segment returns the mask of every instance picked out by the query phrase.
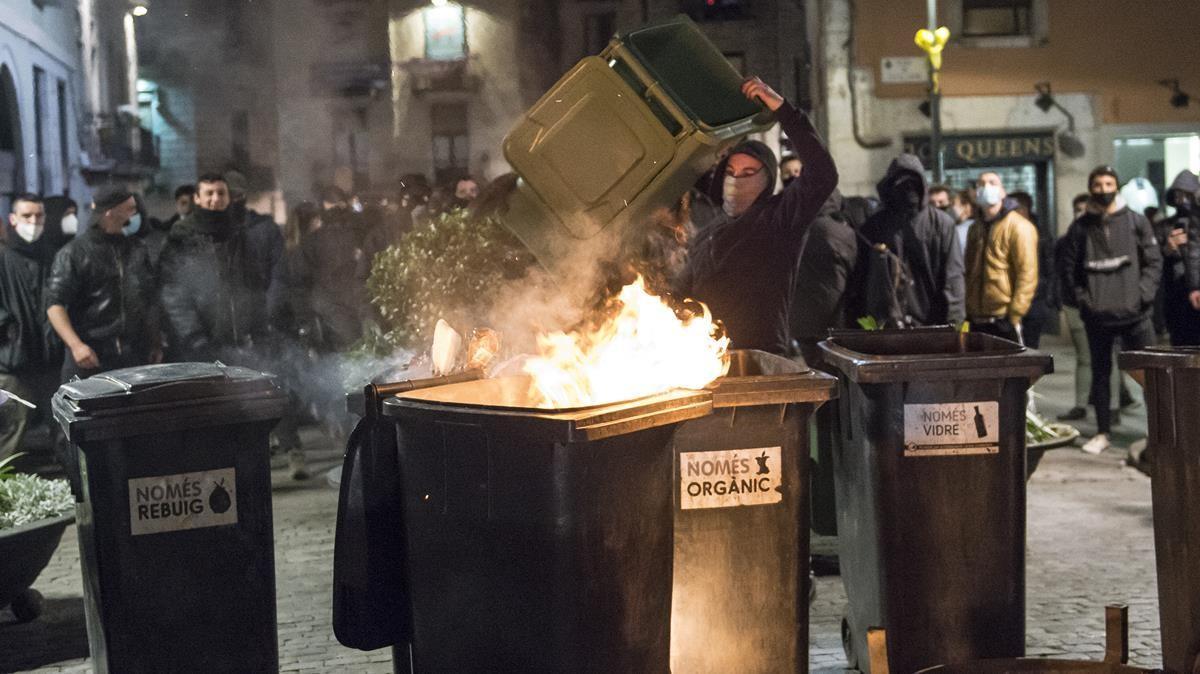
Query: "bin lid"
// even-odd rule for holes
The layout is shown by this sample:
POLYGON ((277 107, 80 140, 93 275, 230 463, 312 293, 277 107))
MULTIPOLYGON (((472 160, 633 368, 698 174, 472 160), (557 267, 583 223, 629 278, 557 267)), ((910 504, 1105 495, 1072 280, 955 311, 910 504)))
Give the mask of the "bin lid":
POLYGON ((1010 378, 1015 377, 1033 380, 1053 371, 1053 360, 1050 355, 1031 350, 1017 343, 981 333, 960 333, 949 326, 903 330, 861 331, 836 331, 819 345, 827 362, 855 382, 868 383, 881 383, 936 379, 949 380, 1010 378))
POLYGON ((66 383, 59 389, 65 399, 72 401, 80 411, 93 412, 171 402, 190 401, 222 397, 278 394, 278 389, 271 375, 242 367, 229 366, 219 363, 194 363, 190 362, 142 366, 112 371, 81 380, 66 383))
POLYGON ((715 408, 823 401, 836 397, 836 378, 824 373, 815 371, 794 360, 759 350, 745 349, 730 351, 730 371, 708 387, 713 393, 713 404, 715 408))
POLYGON ((684 15, 666 22, 630 31, 621 39, 627 48, 692 119, 710 128, 726 125, 759 115, 763 112, 762 107, 741 94, 742 77, 727 59, 694 22, 684 15))
POLYGON ((1134 351, 1121 352, 1118 357, 1119 367, 1124 370, 1157 369, 1179 368, 1190 369, 1200 368, 1200 347, 1167 347, 1153 346, 1134 351))

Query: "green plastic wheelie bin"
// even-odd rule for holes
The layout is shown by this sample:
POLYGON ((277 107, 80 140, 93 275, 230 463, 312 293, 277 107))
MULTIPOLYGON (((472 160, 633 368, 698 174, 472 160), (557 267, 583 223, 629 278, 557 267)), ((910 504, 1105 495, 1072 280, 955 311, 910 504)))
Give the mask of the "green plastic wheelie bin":
POLYGON ((772 114, 740 93, 742 77, 690 19, 681 17, 617 36, 601 54, 581 60, 520 119, 504 140, 504 154, 521 179, 509 200, 504 222, 549 270, 571 270, 582 262, 604 257, 634 239, 655 210, 672 206, 714 163, 719 154, 749 134, 764 130, 774 123, 772 114))

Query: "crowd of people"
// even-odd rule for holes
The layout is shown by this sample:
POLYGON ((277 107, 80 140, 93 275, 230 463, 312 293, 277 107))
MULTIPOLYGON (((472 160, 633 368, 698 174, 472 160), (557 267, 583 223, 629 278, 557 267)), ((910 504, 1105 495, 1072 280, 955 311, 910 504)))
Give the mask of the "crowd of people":
MULTIPOLYGON (((843 197, 837 190, 837 167, 806 116, 755 77, 742 90, 774 111, 792 147, 781 159, 762 142, 746 141, 730 150, 684 199, 683 254, 670 270, 670 285, 679 295, 703 301, 723 323, 734 345, 819 361, 818 343, 831 330, 860 327, 909 328, 969 322, 969 329, 1036 347, 1062 311, 1077 352, 1076 405, 1063 419, 1080 419, 1094 406, 1098 433, 1083 446, 1087 452, 1103 452, 1119 415, 1112 406, 1127 401, 1113 372, 1114 350, 1143 347, 1157 341, 1156 319, 1176 345, 1200 345, 1200 179, 1184 170, 1164 195, 1171 214, 1134 212, 1119 195, 1120 178, 1110 166, 1097 167, 1075 201, 1075 219, 1057 240, 1042 235, 1029 193, 1008 192, 1000 174, 988 171, 960 189, 929 184, 919 158, 903 153, 892 162, 871 196, 843 197)), ((140 195, 120 189, 101 193, 92 203, 90 223, 80 226, 77 205, 65 197, 15 196, 0 243, 0 388, 42 403, 62 382, 119 368, 168 361, 219 361, 302 375, 304 354, 345 351, 359 340, 370 313, 365 284, 374 255, 401 240, 416 222, 490 198, 471 177, 432 189, 421 176, 408 176, 388 198, 361 199, 332 186, 293 208, 285 226, 247 206, 246 178, 234 172, 205 174, 175 191, 175 212, 164 220, 149 216, 140 195)), ((0 459, 18 449, 30 419, 20 405, 0 405, 0 459)), ((277 427, 274 441, 298 480, 308 477, 294 417, 277 427)))
MULTIPOLYGON (((319 201, 299 203, 284 226, 248 207, 245 177, 235 172, 201 174, 194 184, 181 186, 175 191, 175 212, 163 220, 149 216, 140 195, 122 188, 101 192, 91 204, 91 223, 80 227, 77 204, 64 197, 16 194, 0 242, 0 388, 49 409, 48 400, 61 383, 117 369, 163 362, 216 361, 274 371, 283 375, 303 411, 304 365, 316 354, 342 352, 358 342, 370 310, 365 287, 372 255, 397 242, 415 221, 465 204, 478 194, 478 184, 471 178, 458 179, 447 191, 431 189, 422 179, 411 180, 395 197, 362 201, 333 186, 322 190, 319 201)), ((287 459, 293 478, 307 479, 308 470, 297 431, 300 412, 292 411, 273 432, 273 451, 287 459)), ((18 450, 34 413, 22 405, 0 405, 0 460, 18 450)))

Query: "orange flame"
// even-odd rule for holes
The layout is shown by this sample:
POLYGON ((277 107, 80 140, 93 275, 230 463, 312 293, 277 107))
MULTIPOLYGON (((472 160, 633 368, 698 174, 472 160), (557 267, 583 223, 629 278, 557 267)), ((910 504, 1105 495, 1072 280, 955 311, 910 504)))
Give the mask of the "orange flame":
POLYGON ((706 306, 701 304, 702 314, 680 318, 662 299, 647 292, 640 276, 635 282, 623 288, 615 300, 617 313, 591 332, 556 332, 538 336, 540 356, 530 359, 524 366, 525 372, 533 377, 532 394, 539 408, 565 408, 609 403, 643 397, 677 388, 700 389, 727 373, 729 339, 721 335, 706 306))

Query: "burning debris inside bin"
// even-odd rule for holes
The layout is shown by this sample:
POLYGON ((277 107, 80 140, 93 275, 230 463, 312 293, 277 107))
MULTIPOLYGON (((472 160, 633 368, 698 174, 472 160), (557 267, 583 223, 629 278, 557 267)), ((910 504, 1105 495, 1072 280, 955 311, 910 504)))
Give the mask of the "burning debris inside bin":
POLYGON ((539 407, 557 408, 608 403, 646 396, 676 388, 702 388, 727 372, 729 340, 703 304, 693 303, 678 313, 662 298, 649 294, 640 275, 635 282, 624 287, 609 303, 604 317, 594 327, 568 332, 556 331, 538 337, 539 355, 525 362, 524 371, 532 377, 533 396, 539 407))

